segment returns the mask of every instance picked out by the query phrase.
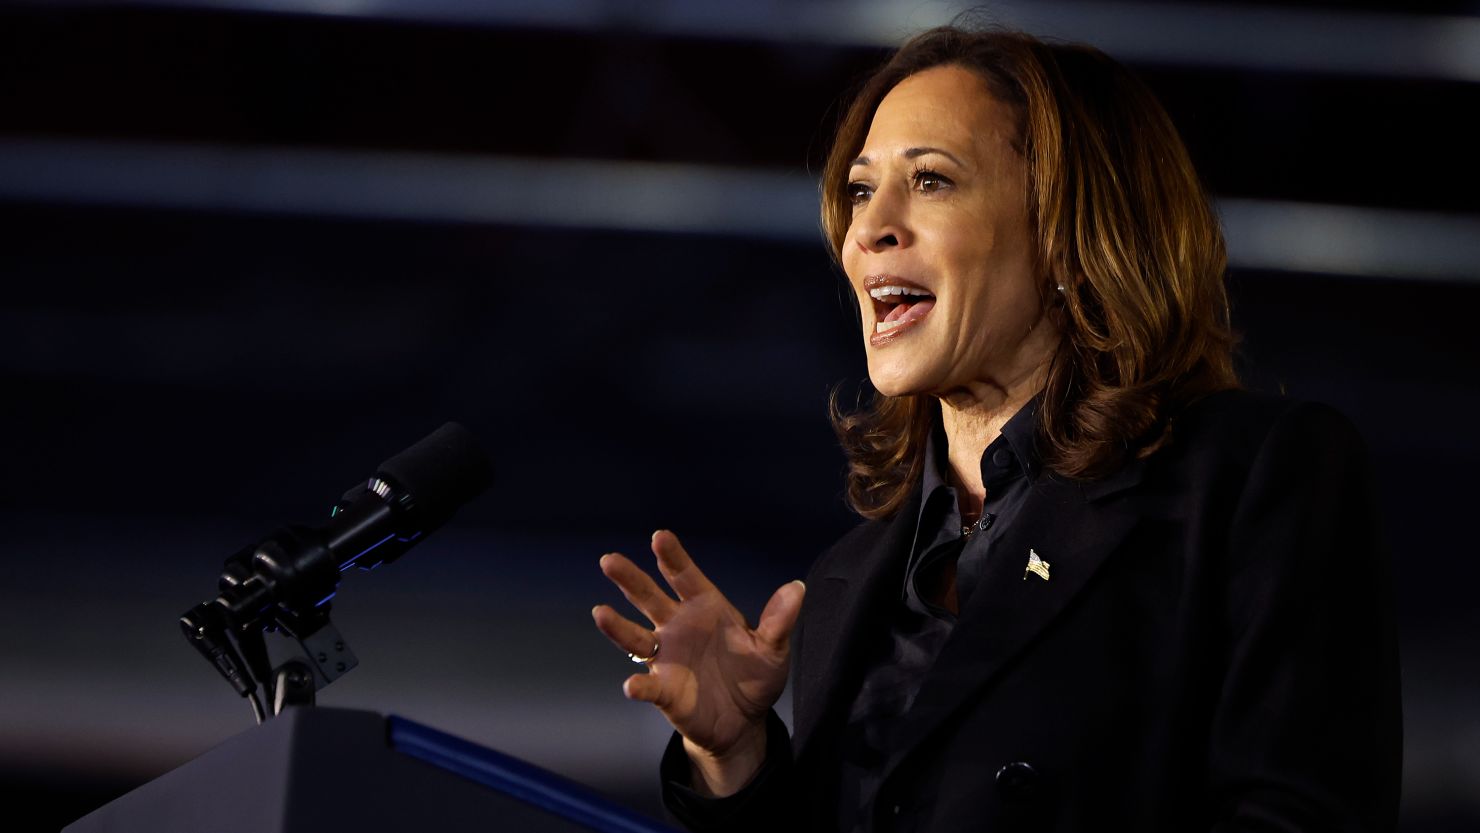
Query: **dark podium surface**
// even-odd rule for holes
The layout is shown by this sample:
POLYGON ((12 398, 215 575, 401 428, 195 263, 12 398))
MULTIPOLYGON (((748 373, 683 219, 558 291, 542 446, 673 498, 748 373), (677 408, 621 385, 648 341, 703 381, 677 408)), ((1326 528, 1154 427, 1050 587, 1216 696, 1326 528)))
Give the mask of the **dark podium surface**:
POLYGON ((64 828, 64 833, 173 833, 322 833, 394 830, 477 831, 672 833, 673 829, 627 809, 567 779, 520 760, 402 718, 364 711, 300 706, 231 739, 194 760, 129 793, 64 828))

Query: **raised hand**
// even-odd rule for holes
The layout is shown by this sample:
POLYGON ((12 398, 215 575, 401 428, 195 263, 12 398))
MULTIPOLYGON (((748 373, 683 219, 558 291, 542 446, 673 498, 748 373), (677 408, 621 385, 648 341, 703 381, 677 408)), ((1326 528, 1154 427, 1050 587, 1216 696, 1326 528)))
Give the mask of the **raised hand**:
POLYGON ((642 570, 621 554, 606 554, 600 561, 602 571, 652 624, 646 628, 602 604, 592 609, 596 625, 616 646, 638 658, 657 655, 645 663, 648 671, 627 678, 622 689, 628 698, 653 703, 684 738, 690 757, 709 792, 721 795, 739 790, 765 758, 765 716, 783 690, 787 676, 790 634, 799 614, 804 588, 800 580, 789 583, 775 591, 755 628, 701 572, 673 533, 661 530, 653 535, 652 546, 660 571, 678 599, 669 596, 642 570))

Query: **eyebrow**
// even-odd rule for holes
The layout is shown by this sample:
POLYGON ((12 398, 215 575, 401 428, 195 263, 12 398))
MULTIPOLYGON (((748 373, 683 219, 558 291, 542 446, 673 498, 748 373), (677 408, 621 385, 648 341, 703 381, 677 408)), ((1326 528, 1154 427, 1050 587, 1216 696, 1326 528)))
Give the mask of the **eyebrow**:
MULTIPOLYGON (((942 148, 928 147, 912 147, 904 150, 900 155, 907 159, 914 159, 925 155, 936 154, 944 156, 962 168, 967 167, 958 157, 942 148)), ((861 156, 850 162, 850 167, 865 166, 871 164, 871 160, 865 156, 861 156)))

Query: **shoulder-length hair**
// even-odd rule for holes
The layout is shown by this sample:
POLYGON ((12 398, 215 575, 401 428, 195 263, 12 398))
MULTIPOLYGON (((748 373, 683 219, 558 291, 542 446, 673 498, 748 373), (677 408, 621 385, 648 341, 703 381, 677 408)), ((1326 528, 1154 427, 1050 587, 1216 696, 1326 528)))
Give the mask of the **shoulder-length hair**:
MULTIPOLYGON (((859 154, 879 102, 902 80, 923 70, 944 65, 961 66, 981 76, 993 96, 1016 112, 1015 148, 1025 159, 1029 228, 1036 241, 1035 269, 1044 303, 1053 313, 1064 337, 1048 368, 1036 438, 1046 466, 1061 477, 1089 480, 1109 474, 1133 457, 1146 457, 1169 441, 1173 416, 1189 402, 1212 391, 1238 386, 1231 355, 1234 343, 1224 282, 1226 251, 1219 223, 1173 123, 1150 91, 1125 68, 1092 46, 1048 44, 1023 33, 940 27, 913 37, 867 80, 844 115, 827 158, 822 181, 822 223, 838 264, 853 215, 847 189, 850 162, 859 154)), ((939 418, 939 404, 926 395, 885 396, 877 393, 860 410, 844 411, 835 390, 830 406, 833 423, 849 461, 846 496, 853 509, 869 519, 891 516, 906 502, 921 476, 926 440, 939 418)))

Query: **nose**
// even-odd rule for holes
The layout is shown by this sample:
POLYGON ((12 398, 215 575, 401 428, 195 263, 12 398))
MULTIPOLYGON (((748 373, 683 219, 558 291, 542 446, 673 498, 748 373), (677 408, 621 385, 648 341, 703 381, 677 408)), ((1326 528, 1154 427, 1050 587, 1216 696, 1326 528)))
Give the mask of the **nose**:
POLYGON ((907 218, 907 198, 891 188, 879 188, 860 209, 855 217, 852 229, 853 242, 864 252, 875 253, 911 245, 913 241, 907 218))

